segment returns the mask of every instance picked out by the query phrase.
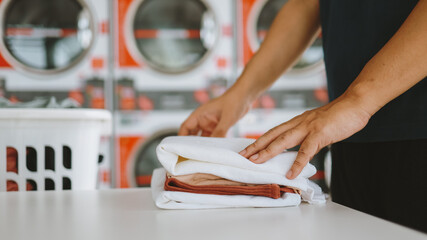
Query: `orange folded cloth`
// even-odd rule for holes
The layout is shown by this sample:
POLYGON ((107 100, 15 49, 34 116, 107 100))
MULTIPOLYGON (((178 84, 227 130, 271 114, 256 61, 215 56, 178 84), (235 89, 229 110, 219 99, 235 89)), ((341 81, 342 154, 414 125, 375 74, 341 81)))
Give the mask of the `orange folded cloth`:
POLYGON ((283 186, 279 186, 278 184, 263 184, 259 185, 253 184, 248 184, 236 182, 222 178, 209 174, 202 174, 198 173, 196 174, 192 174, 180 176, 173 176, 167 175, 164 187, 165 191, 175 191, 193 193, 204 194, 227 195, 248 195, 269 197, 275 199, 280 198, 284 192, 293 193, 299 193, 299 190, 283 186), (186 182, 192 182, 196 184, 190 184, 186 182))
POLYGON ((184 183, 191 185, 199 186, 208 185, 218 185, 239 186, 256 186, 256 184, 251 184, 239 182, 234 181, 219 177, 215 175, 203 173, 198 173, 183 175, 178 176, 174 176, 169 173, 167 173, 167 177, 170 178, 172 177, 184 183))

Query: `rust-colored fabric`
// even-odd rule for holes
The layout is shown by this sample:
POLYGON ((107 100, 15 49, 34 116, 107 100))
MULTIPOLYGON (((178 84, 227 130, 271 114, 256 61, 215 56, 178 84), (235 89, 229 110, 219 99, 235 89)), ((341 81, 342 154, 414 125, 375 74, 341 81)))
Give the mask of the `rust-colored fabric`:
POLYGON ((251 184, 239 182, 234 181, 219 177, 212 174, 202 173, 187 174, 187 175, 174 176, 169 173, 166 174, 168 178, 172 177, 184 183, 195 186, 215 185, 234 186, 258 186, 255 184, 251 184))
POLYGON ((175 191, 193 193, 205 194, 226 195, 248 195, 269 197, 275 199, 279 199, 284 192, 294 193, 298 193, 297 190, 276 184, 248 185, 239 186, 237 185, 194 185, 188 184, 177 179, 176 177, 166 176, 166 179, 164 187, 165 191, 175 191))

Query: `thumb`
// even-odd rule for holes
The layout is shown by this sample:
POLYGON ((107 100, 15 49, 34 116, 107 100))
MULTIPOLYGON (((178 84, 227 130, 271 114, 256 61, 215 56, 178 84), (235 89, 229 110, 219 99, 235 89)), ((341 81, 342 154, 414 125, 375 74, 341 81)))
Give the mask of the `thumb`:
POLYGON ((213 131, 211 135, 211 137, 225 137, 229 128, 230 128, 233 123, 233 122, 232 118, 223 116, 213 131))

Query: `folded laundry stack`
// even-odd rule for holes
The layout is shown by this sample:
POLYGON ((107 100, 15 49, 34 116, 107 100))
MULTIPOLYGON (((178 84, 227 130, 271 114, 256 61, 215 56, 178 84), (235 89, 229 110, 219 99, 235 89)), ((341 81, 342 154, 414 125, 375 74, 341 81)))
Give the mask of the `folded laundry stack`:
POLYGON ((256 164, 243 157, 238 153, 255 140, 240 138, 213 138, 186 136, 184 137, 169 137, 164 139, 157 148, 157 156, 164 168, 154 170, 151 186, 154 200, 158 208, 171 209, 195 209, 241 207, 271 207, 294 206, 298 205, 303 201, 311 203, 325 203, 325 198, 319 186, 307 179, 316 173, 315 167, 310 164, 306 166, 298 177, 292 180, 288 180, 285 176, 296 157, 297 152, 285 152, 262 164, 256 164))
POLYGON ((171 191, 186 192, 204 194, 229 195, 242 195, 263 196, 278 199, 284 192, 295 193, 299 194, 299 190, 275 184, 249 184, 232 181, 214 175, 201 173, 178 176, 172 176, 168 174, 164 187, 165 191, 171 191))

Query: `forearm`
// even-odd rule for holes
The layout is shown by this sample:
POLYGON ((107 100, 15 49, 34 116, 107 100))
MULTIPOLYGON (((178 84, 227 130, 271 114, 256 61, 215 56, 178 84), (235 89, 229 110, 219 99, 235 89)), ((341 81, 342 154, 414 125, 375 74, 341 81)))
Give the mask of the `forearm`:
POLYGON ((229 92, 234 92, 249 100, 253 100, 261 93, 268 89, 281 74, 293 65, 306 48, 311 44, 319 32, 320 21, 319 16, 319 5, 318 0, 290 0, 280 11, 274 21, 265 39, 260 48, 251 60, 247 65, 242 74, 230 90, 229 92))
POLYGON ((372 115, 387 103, 403 93, 427 76, 427 0, 420 0, 412 12, 397 32, 389 41, 365 66, 363 70, 343 95, 353 99, 371 115, 372 115))

